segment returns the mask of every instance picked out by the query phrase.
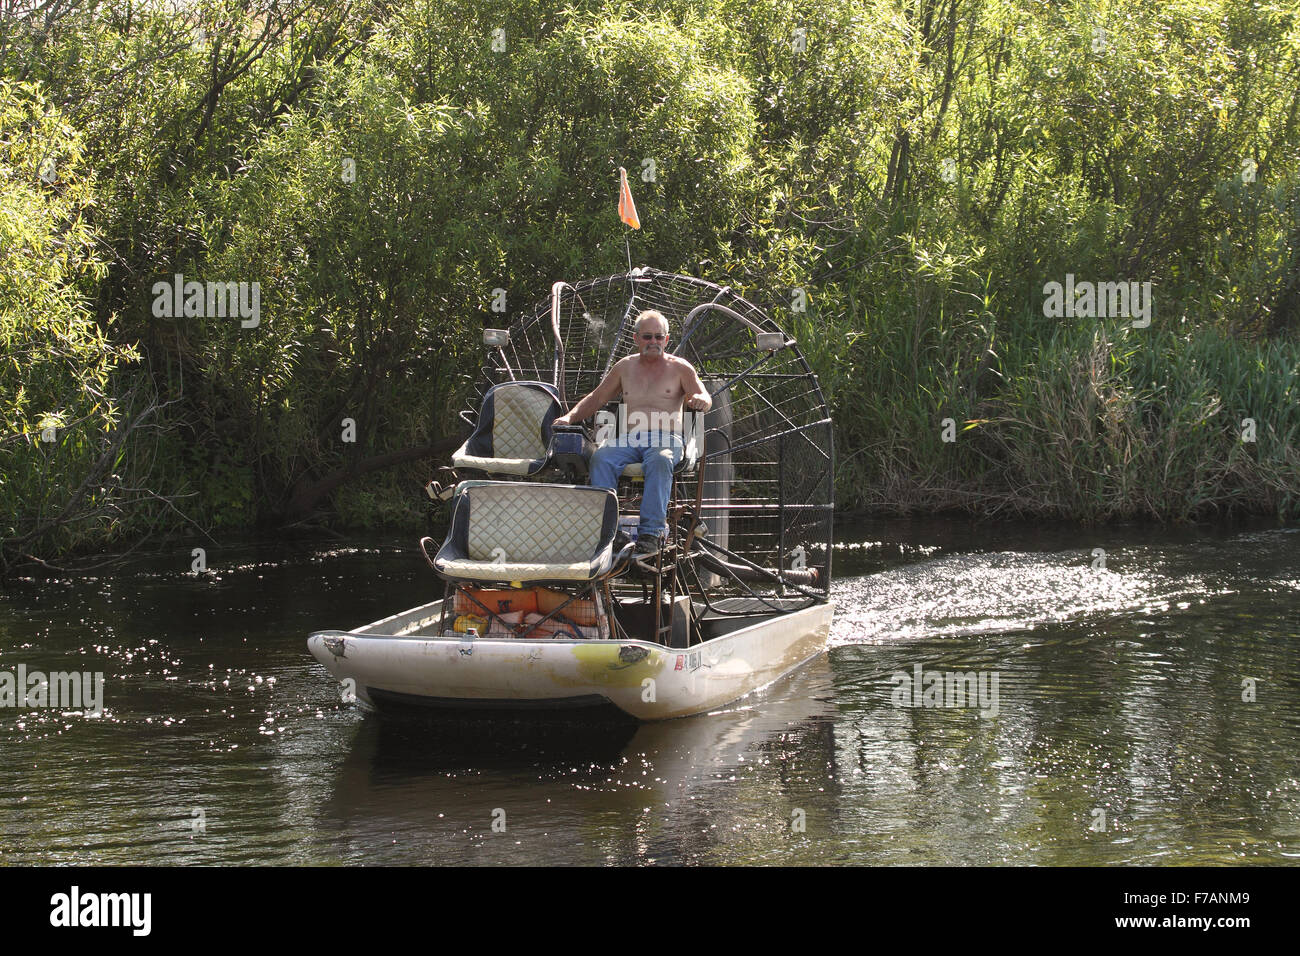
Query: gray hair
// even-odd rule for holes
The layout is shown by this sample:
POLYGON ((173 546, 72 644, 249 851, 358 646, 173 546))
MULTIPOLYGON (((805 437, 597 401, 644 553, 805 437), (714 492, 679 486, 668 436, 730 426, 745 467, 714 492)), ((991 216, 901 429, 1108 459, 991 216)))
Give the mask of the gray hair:
POLYGON ((662 313, 657 310, 648 310, 641 312, 634 324, 633 332, 640 332, 644 322, 648 320, 657 320, 663 324, 665 333, 669 331, 669 323, 666 317, 662 313))

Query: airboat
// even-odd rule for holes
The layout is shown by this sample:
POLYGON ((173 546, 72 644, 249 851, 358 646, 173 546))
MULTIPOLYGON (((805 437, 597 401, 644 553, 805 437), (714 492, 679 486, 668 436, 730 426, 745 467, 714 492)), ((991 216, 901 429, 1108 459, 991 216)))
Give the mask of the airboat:
POLYGON ((451 507, 450 529, 441 545, 427 537, 419 545, 439 584, 438 599, 354 630, 313 632, 307 642, 312 655, 362 703, 380 711, 420 708, 491 712, 526 709, 595 715, 598 710, 652 721, 710 712, 764 689, 825 651, 834 607, 829 598, 832 553, 834 456, 831 419, 817 379, 793 339, 761 309, 722 285, 640 266, 620 275, 552 286, 550 297, 508 328, 483 331, 486 360, 461 417, 473 431, 428 491, 451 507), (636 526, 642 477, 640 464, 627 466, 616 491, 587 485, 589 456, 601 441, 617 440, 621 409, 614 402, 585 425, 553 426, 553 421, 597 385, 617 360, 634 352, 634 321, 649 308, 663 313, 671 328, 669 351, 693 363, 714 400, 708 413, 682 413, 683 456, 674 473, 665 545, 653 555, 638 554, 627 532, 636 526))

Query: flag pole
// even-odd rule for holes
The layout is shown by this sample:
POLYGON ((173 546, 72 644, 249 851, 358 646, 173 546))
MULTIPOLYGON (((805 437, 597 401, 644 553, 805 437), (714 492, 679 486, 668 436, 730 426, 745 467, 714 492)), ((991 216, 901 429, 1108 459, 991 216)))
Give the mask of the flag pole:
MULTIPOLYGON (((640 229, 640 224, 634 202, 631 195, 626 169, 619 166, 620 182, 620 189, 618 210, 621 221, 633 229, 640 229)), ((630 251, 630 234, 625 232, 625 246, 627 253, 629 274, 632 269, 632 263, 630 251)))

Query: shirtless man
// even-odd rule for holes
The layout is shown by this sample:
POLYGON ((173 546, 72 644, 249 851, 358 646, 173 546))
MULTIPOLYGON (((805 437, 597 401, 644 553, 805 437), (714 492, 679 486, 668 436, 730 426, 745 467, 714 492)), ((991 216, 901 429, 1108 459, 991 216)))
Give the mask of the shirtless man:
POLYGON ((667 352, 668 324, 661 312, 648 310, 639 315, 634 330, 638 352, 617 362, 599 385, 553 424, 567 425, 584 420, 622 393, 626 409, 626 431, 614 441, 599 446, 591 458, 590 473, 592 486, 615 489, 624 466, 642 461, 645 481, 638 533, 638 551, 653 552, 661 546, 666 530, 666 509, 671 488, 672 472, 682 455, 681 412, 683 406, 692 411, 708 412, 713 400, 690 363, 667 352))

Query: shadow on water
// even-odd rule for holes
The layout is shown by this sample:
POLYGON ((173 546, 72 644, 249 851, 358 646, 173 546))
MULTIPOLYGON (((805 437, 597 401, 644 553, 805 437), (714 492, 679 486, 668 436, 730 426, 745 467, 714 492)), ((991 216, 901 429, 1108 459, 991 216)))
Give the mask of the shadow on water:
POLYGON ((639 728, 635 721, 606 714, 585 718, 503 711, 471 714, 422 712, 367 714, 354 741, 352 756, 367 763, 373 779, 394 783, 454 769, 509 770, 525 767, 569 766, 577 762, 613 767, 639 728))
POLYGON ((804 779, 804 764, 815 777, 834 756, 831 671, 824 655, 742 705, 694 718, 648 723, 522 718, 413 718, 370 713, 358 723, 317 820, 322 832, 330 832, 330 850, 346 859, 379 862, 567 863, 646 862, 670 863, 729 858, 730 830, 717 821, 733 822, 736 801, 770 807, 773 827, 787 826, 794 781, 804 779))

